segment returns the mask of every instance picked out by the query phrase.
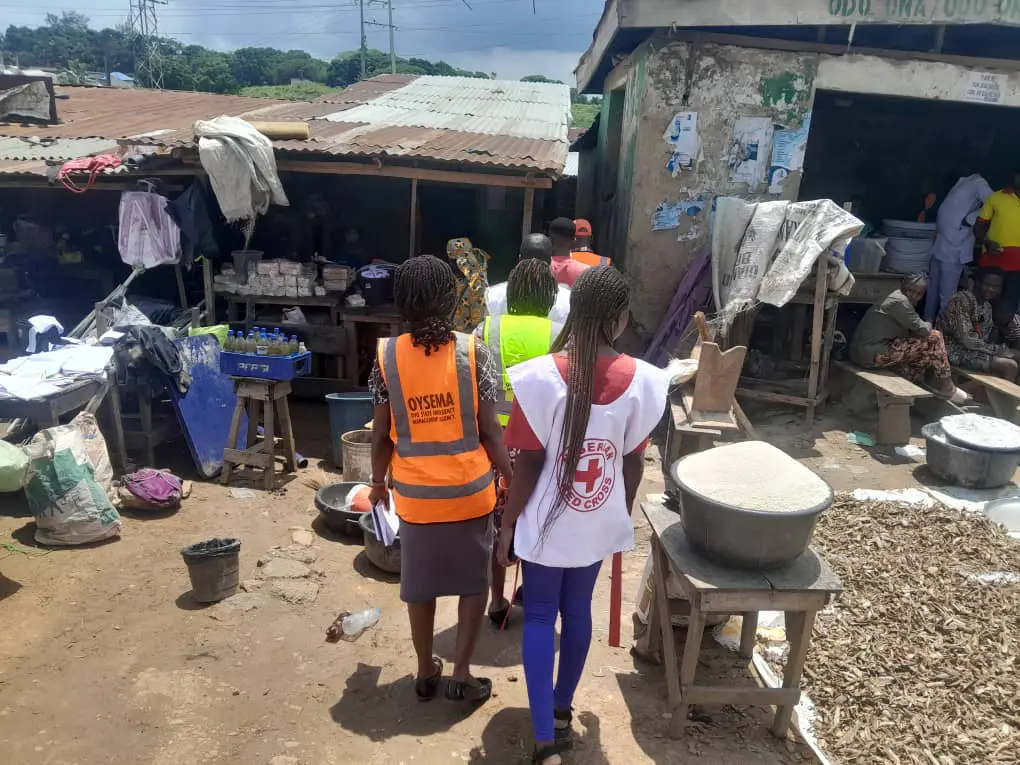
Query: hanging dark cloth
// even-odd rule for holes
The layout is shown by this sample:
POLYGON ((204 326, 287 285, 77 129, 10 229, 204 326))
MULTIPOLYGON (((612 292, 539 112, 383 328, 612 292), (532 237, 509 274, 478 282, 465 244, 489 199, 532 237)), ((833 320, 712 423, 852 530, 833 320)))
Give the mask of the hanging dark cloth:
POLYGON ((175 344, 168 338, 160 327, 152 326, 133 325, 117 330, 124 332, 124 336, 117 340, 115 347, 115 361, 120 382, 128 380, 129 372, 134 371, 138 378, 140 384, 147 384, 150 390, 160 389, 162 383, 171 382, 177 386, 181 393, 186 393, 190 383, 190 377, 184 369, 180 354, 175 344))
POLYGON ((216 232, 206 194, 201 184, 196 182, 175 199, 167 203, 166 210, 169 215, 177 224, 181 232, 182 262, 189 269, 195 258, 201 256, 215 259, 219 258, 221 250, 216 237, 216 232))

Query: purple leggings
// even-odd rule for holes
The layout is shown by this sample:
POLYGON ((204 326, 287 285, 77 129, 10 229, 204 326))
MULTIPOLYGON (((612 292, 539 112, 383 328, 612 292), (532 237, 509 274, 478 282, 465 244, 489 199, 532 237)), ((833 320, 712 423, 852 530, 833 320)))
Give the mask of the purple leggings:
POLYGON ((552 568, 523 561, 524 621, 522 655, 535 741, 546 742, 554 740, 554 710, 569 710, 586 661, 592 635, 591 605, 593 592, 602 562, 583 568, 552 568), (553 682, 553 672, 555 657, 555 627, 558 614, 562 617, 559 665, 555 688, 553 682))

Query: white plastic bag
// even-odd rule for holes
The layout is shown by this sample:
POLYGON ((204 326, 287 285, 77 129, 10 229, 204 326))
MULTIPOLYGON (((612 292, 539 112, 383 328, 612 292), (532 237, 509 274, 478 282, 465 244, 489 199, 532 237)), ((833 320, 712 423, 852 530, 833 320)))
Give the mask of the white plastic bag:
POLYGON ((29 463, 29 459, 21 448, 8 442, 0 440, 0 493, 20 491, 25 485, 29 463))
POLYGON ((69 424, 40 431, 24 449, 30 463, 25 491, 29 506, 36 520, 35 541, 47 545, 80 545, 104 540, 120 533, 121 520, 112 503, 114 495, 112 483, 113 474, 105 442, 93 414, 81 413, 69 424))

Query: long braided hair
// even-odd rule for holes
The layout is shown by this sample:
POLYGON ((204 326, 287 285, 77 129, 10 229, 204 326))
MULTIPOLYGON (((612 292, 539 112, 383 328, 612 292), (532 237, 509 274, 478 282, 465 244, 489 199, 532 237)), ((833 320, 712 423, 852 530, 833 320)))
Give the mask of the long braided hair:
POLYGON ((410 258, 398 266, 395 273, 394 298, 400 316, 409 326, 414 346, 423 347, 427 356, 454 339, 452 318, 457 302, 456 280, 452 271, 447 263, 432 255, 423 255, 410 258))
POLYGON ((557 284, 548 262, 533 258, 527 258, 519 262, 509 274, 506 292, 508 314, 515 315, 546 317, 554 306, 557 293, 557 284))
POLYGON ((566 508, 573 491, 575 476, 590 419, 596 361, 600 344, 612 345, 615 340, 615 332, 619 319, 629 307, 630 289, 624 275, 612 266, 600 266, 586 269, 578 278, 571 292, 570 313, 563 330, 550 349, 551 354, 567 350, 567 398, 560 442, 555 503, 544 522, 540 537, 543 541, 566 508))

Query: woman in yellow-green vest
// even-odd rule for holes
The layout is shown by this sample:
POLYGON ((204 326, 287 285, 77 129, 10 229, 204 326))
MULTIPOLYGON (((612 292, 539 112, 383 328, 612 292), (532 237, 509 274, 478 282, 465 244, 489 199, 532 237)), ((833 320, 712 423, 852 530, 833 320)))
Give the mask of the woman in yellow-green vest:
MULTIPOLYGON (((484 342, 496 363, 501 383, 500 397, 497 401, 497 411, 500 423, 505 427, 512 409, 513 395, 506 370, 512 366, 546 354, 563 326, 546 318, 555 303, 558 286, 548 263, 540 259, 528 258, 519 262, 509 275, 507 286, 507 314, 487 318, 476 330, 476 336, 484 342)), ((505 569, 493 559, 489 616, 495 625, 504 625, 511 606, 504 596, 505 569)), ((499 528, 501 510, 505 501, 507 481, 498 475, 495 528, 499 528)), ((510 452, 511 463, 515 455, 510 452)))

